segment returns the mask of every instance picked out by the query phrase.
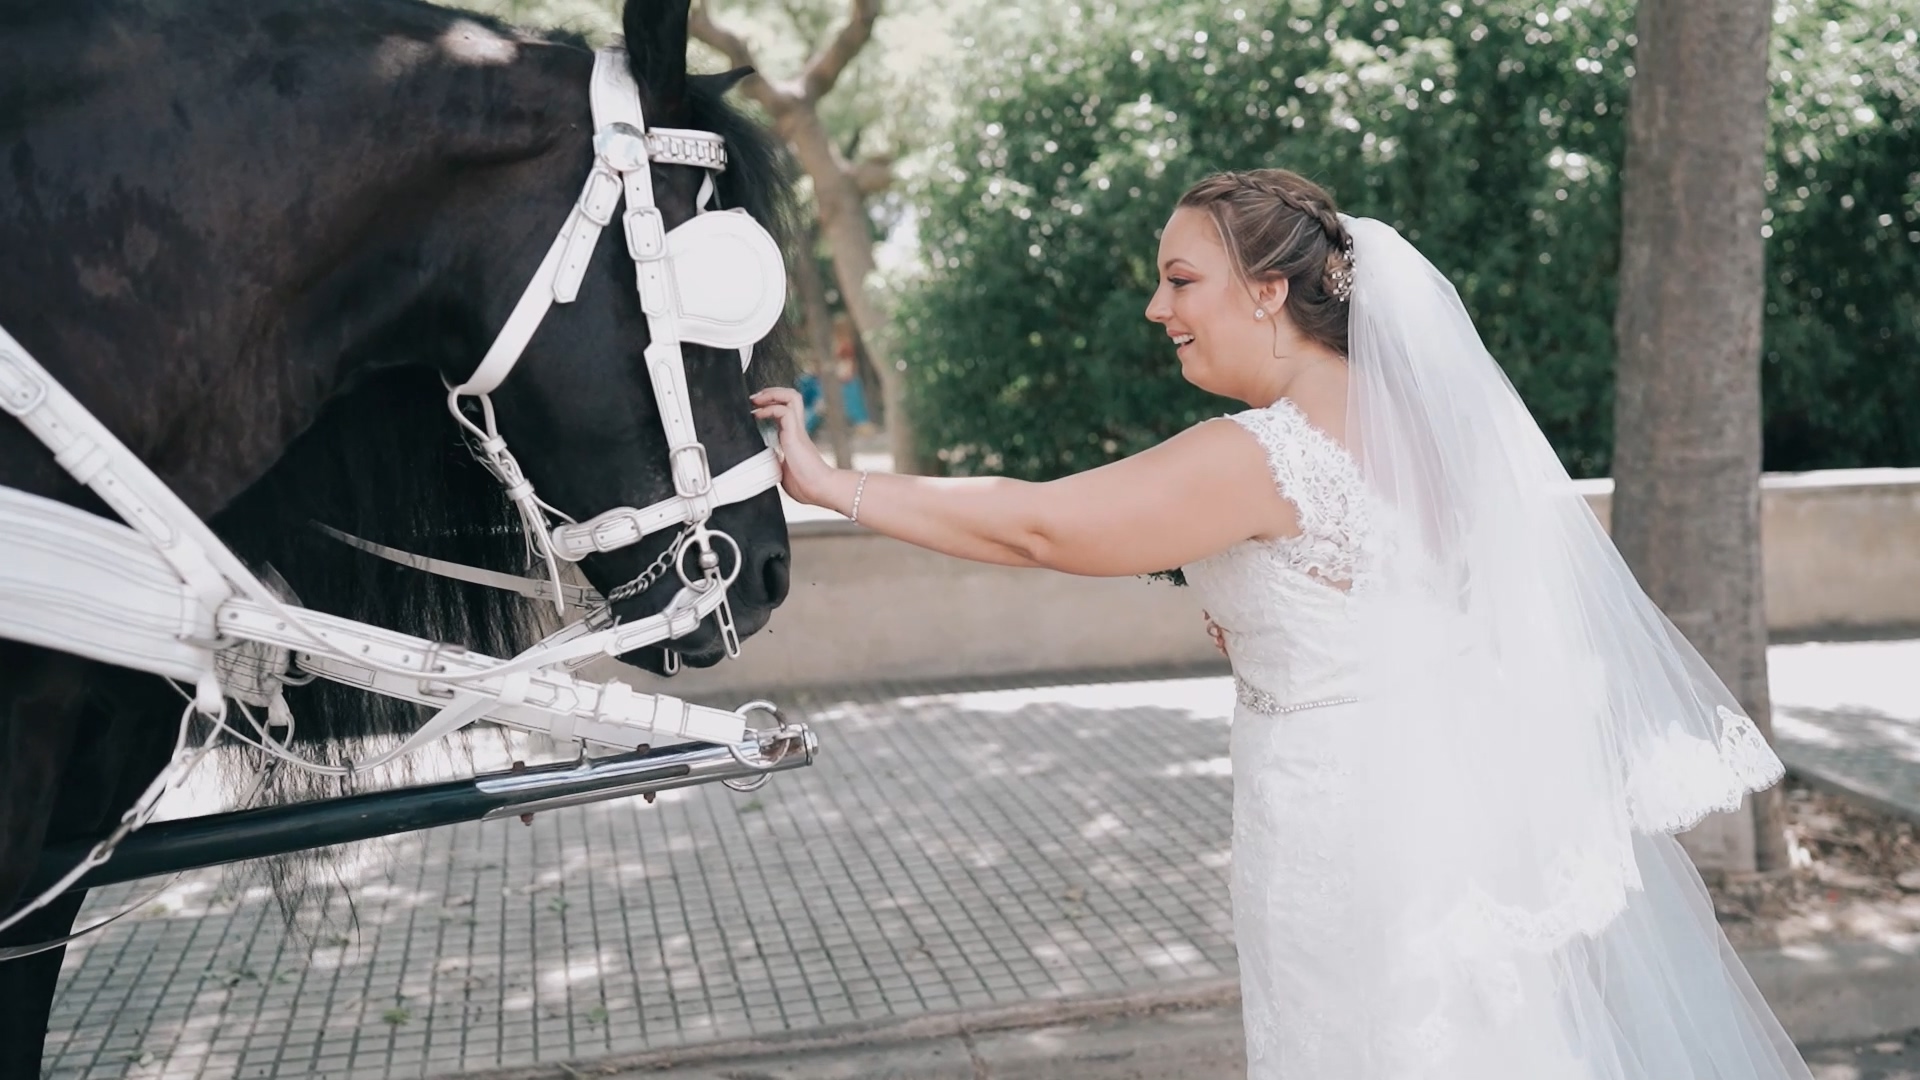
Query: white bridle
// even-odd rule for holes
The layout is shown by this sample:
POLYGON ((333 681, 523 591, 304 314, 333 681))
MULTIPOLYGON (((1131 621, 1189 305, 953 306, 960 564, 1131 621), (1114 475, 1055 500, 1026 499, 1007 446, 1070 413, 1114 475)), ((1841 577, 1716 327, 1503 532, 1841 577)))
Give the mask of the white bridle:
MULTIPOLYGON (((448 406, 520 513, 531 552, 546 564, 550 598, 563 613, 566 599, 558 563, 635 544, 651 534, 678 526, 685 530, 665 554, 684 585, 669 608, 688 607, 709 593, 718 593, 714 609, 729 656, 738 655, 738 639, 724 593, 745 560, 736 540, 706 526, 716 506, 750 499, 779 484, 780 466, 770 447, 715 477, 691 416, 682 342, 741 350, 743 367, 750 362, 751 348, 778 320, 785 306, 785 277, 781 251, 766 230, 743 211, 705 212, 712 179, 703 182, 697 216, 669 232, 654 198, 650 162, 689 165, 717 172, 726 169, 725 141, 711 132, 647 128, 624 51, 611 47, 596 52, 590 95, 595 163, 575 206, 498 336, 472 375, 449 392, 448 406), (581 524, 542 501, 497 430, 489 395, 507 379, 552 304, 573 302, 601 232, 612 223, 623 197, 627 208, 620 220, 650 336, 644 358, 667 440, 674 495, 642 508, 618 507, 581 524), (734 573, 722 577, 716 540, 734 549, 734 573), (689 576, 682 557, 689 546, 699 549, 700 578, 689 576), (468 417, 460 405, 469 396, 480 402, 480 423, 468 417)), ((409 563, 434 572, 461 569, 437 561, 413 559, 409 563)), ((644 589, 658 564, 623 588, 644 589)), ((361 542, 359 546, 391 558, 390 551, 361 542)))
POLYGON ((450 389, 447 405, 519 511, 532 552, 547 565, 545 581, 429 559, 328 530, 344 541, 406 565, 587 610, 587 615, 513 658, 497 659, 295 606, 267 586, 140 460, 0 327, 0 410, 17 418, 54 453, 57 463, 106 501, 126 525, 0 486, 0 635, 194 685, 171 763, 125 814, 116 830, 59 882, 0 922, 3 931, 106 861, 117 842, 151 818, 159 799, 206 751, 187 745, 187 722, 195 711, 296 768, 351 776, 355 769, 304 760, 271 730, 293 723, 278 695, 287 668, 439 708, 420 730, 361 769, 397 759, 482 719, 559 738, 629 748, 661 735, 725 745, 743 768, 767 769, 808 733, 798 725, 749 731, 743 710, 727 711, 576 677, 571 668, 689 634, 709 615, 717 615, 728 653, 739 652, 725 593, 745 560, 737 542, 706 525, 716 507, 751 498, 779 484, 780 466, 770 447, 716 477, 692 421, 682 342, 740 350, 744 362, 785 308, 785 273, 780 251, 768 232, 743 211, 704 212, 713 185, 703 183, 696 217, 668 232, 653 197, 650 162, 725 169, 725 141, 702 130, 648 129, 623 50, 597 52, 591 88, 595 162, 580 197, 497 338, 468 381, 450 389), (551 305, 574 300, 597 241, 625 198, 621 221, 651 339, 644 355, 668 444, 675 495, 643 508, 618 507, 579 523, 540 500, 497 429, 489 395, 507 378, 551 305), (675 526, 684 530, 658 562, 607 598, 561 581, 558 564, 629 545, 675 526), (611 624, 610 604, 662 578, 670 562, 683 585, 664 611, 626 624, 611 624), (238 697, 251 732, 230 724, 224 699, 238 697), (715 541, 735 548, 734 572, 722 576, 715 541), (699 550, 697 579, 683 565, 689 545, 699 550), (247 701, 270 709, 264 725, 244 708, 247 701), (479 402, 478 423, 461 408, 468 396, 479 402))

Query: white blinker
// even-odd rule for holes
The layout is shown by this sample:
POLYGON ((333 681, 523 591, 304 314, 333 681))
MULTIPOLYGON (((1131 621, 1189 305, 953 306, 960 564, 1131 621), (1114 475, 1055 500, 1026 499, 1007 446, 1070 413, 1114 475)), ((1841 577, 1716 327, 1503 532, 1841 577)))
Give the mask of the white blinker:
POLYGON ((783 256, 771 236, 742 209, 701 214, 672 230, 667 237, 668 258, 672 267, 673 301, 682 340, 722 348, 747 348, 765 336, 777 323, 786 304, 783 256))

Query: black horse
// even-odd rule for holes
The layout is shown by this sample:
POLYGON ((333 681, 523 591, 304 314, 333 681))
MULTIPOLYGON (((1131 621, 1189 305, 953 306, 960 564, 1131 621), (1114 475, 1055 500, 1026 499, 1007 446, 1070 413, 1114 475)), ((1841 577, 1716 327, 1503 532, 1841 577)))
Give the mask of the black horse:
MULTIPOLYGON (((591 163, 590 52, 579 40, 524 35, 484 18, 405 0, 0 0, 0 322, 255 567, 277 574, 307 606, 507 656, 534 641, 525 602, 384 564, 319 535, 316 521, 396 546, 509 571, 526 564, 516 516, 446 416, 444 382, 462 382, 503 322, 578 194, 591 163)), ((600 244, 576 303, 553 310, 496 398, 501 428, 544 499, 578 518, 671 495, 666 443, 641 357, 648 336, 625 247, 613 233, 600 244)), ((164 680, 0 641, 0 911, 12 910, 43 846, 103 835, 167 761, 181 702, 164 680)), ((622 18, 648 122, 725 135, 731 163, 717 181, 722 205, 745 208, 781 238, 791 176, 769 137, 721 101, 737 76, 686 73, 687 0, 630 0, 622 18)), ((787 536, 776 494, 717 510, 712 524, 740 542, 742 565, 730 595, 741 634, 761 628, 787 591, 787 536)), ((687 347, 691 407, 716 474, 762 449, 737 353, 687 347)), ((0 965, 0 1077, 37 1075, 61 951, 0 965)), ((414 707, 319 683, 289 692, 301 742, 321 756, 337 740, 407 730, 423 719, 414 707)), ((0 415, 0 484, 107 513, 22 426, 0 415)), ((665 535, 582 564, 588 580, 604 591, 632 578, 666 548, 665 535)), ((653 180, 668 227, 692 217, 701 170, 656 165, 653 180)), ((69 931, 82 897, 71 893, 6 934, 0 945, 47 941, 69 931)), ((712 621, 673 645, 689 665, 711 665, 725 652, 712 621)), ((615 607, 624 622, 662 609, 678 583, 672 577, 615 607)), ((786 375, 781 334, 756 349, 757 379, 786 375)), ((657 648, 625 659, 658 672, 665 657, 657 648)))

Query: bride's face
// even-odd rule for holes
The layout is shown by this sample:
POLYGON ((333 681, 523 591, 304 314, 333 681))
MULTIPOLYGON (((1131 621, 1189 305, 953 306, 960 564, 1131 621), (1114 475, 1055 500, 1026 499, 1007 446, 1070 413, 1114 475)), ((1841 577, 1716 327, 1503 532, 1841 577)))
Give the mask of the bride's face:
POLYGON ((1200 388, 1223 396, 1240 397, 1251 366, 1271 353, 1273 329, 1268 320, 1275 318, 1285 295, 1270 283, 1251 289, 1234 270, 1230 256, 1210 215, 1205 210, 1183 207, 1175 211, 1162 234, 1158 253, 1159 283, 1145 312, 1147 319, 1164 326, 1175 347, 1183 377, 1200 388), (1254 312, 1262 306, 1268 313, 1265 319, 1256 318, 1254 312))

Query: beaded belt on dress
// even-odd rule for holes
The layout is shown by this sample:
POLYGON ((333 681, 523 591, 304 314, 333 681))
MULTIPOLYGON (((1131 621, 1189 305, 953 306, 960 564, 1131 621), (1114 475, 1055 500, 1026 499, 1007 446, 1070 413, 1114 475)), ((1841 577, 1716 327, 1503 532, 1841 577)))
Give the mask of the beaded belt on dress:
POLYGON ((1301 702, 1284 703, 1272 694, 1252 685, 1236 674, 1234 680, 1237 702, 1251 711, 1265 715, 1280 715, 1318 708, 1357 703, 1360 699, 1350 696, 1340 696, 1301 702))

